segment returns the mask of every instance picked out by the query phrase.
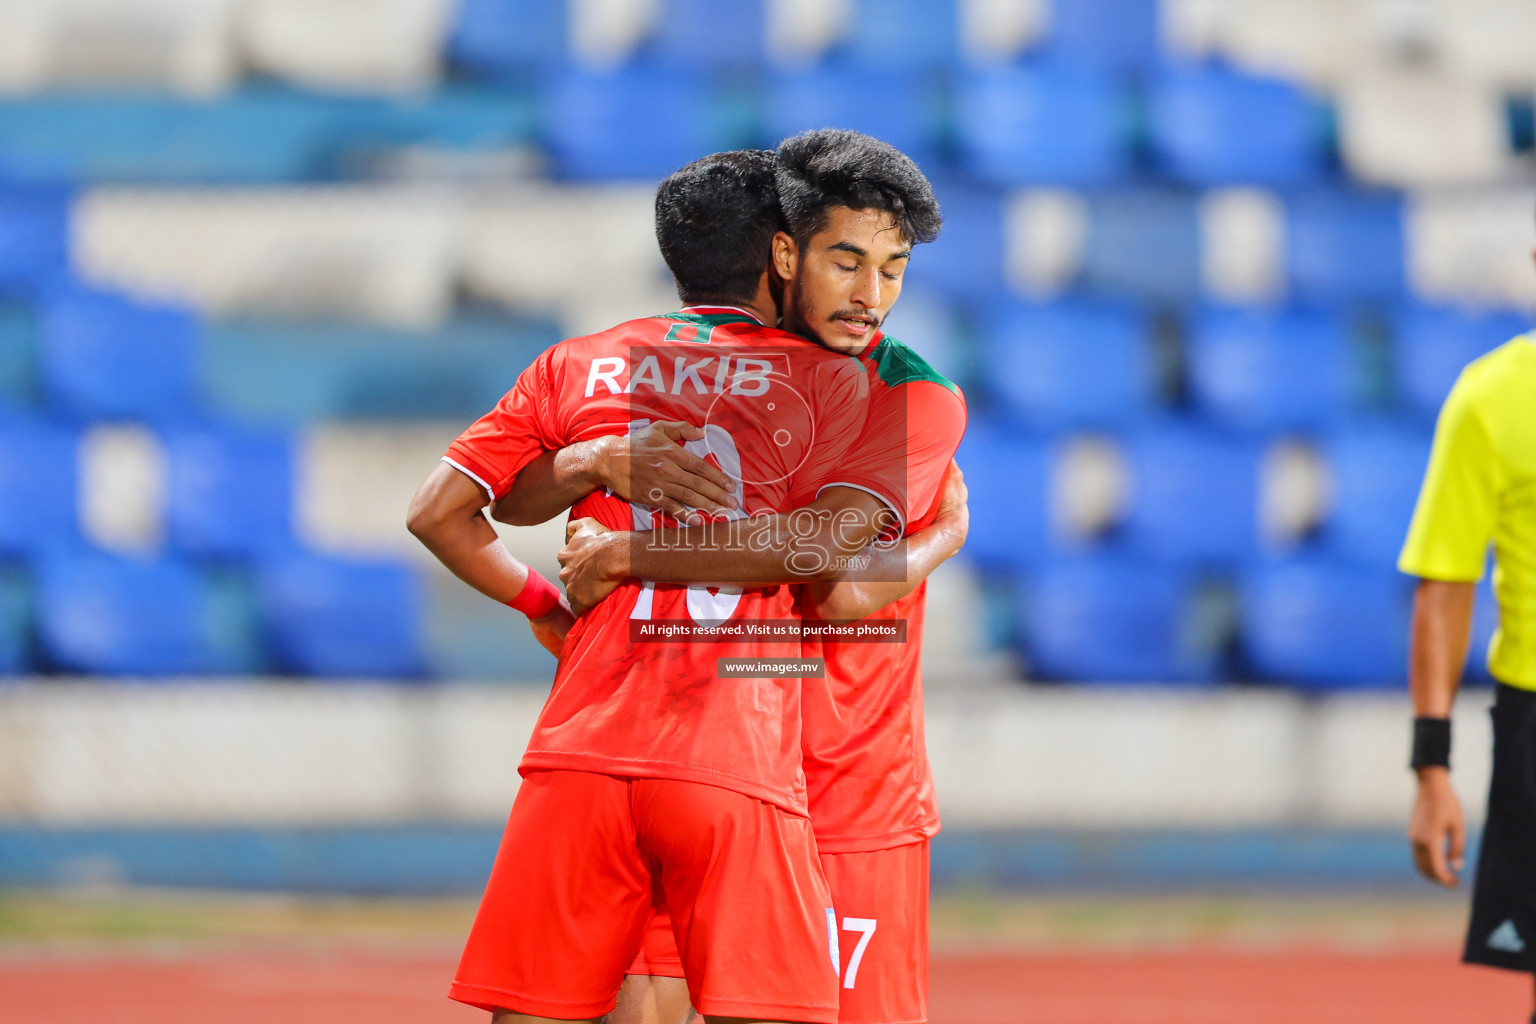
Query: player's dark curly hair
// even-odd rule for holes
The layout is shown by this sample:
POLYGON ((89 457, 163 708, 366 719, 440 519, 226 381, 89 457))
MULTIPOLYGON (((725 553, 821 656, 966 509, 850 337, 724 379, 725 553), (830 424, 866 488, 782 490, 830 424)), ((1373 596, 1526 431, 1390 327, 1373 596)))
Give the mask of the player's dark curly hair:
POLYGON ((689 164, 666 178, 658 188, 655 206, 656 237, 663 257, 674 277, 680 297, 685 303, 751 301, 769 261, 772 236, 785 227, 776 186, 777 156, 770 150, 740 150, 716 153, 689 164))
POLYGON ((779 197, 789 232, 804 252, 810 238, 826 226, 830 209, 837 207, 883 210, 893 215, 909 243, 932 242, 938 235, 942 225, 941 213, 929 181, 909 157, 883 141, 849 130, 824 129, 801 133, 782 142, 778 150, 779 167, 777 177, 779 197))

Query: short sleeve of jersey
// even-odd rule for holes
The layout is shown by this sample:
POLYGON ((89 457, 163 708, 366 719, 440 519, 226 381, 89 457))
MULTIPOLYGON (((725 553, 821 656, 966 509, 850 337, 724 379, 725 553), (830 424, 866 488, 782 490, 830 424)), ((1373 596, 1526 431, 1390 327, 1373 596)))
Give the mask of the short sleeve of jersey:
POLYGON ((966 407, 960 395, 941 383, 918 380, 880 391, 872 399, 867 428, 845 463, 827 484, 856 487, 876 494, 899 516, 904 531, 935 504, 949 463, 958 448, 966 426, 966 407))
POLYGON ((1462 375, 1441 410, 1428 466, 1398 566, 1405 573, 1423 578, 1451 582, 1471 582, 1481 579, 1497 517, 1502 471, 1498 456, 1481 415, 1466 373, 1462 375))
POLYGON ((444 460, 477 481, 486 490, 488 501, 495 501, 506 494, 517 474, 544 451, 558 449, 565 443, 557 408, 558 394, 556 378, 560 370, 557 346, 546 351, 520 375, 513 387, 494 408, 470 426, 451 443, 444 460))

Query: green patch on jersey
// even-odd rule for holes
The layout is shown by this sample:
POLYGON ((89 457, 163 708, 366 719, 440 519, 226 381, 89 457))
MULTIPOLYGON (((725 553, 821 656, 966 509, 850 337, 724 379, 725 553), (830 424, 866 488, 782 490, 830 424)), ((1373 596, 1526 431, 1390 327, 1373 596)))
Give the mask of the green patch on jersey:
POLYGON ((885 335, 870 357, 875 365, 877 376, 889 388, 916 381, 927 381, 938 384, 959 395, 960 389, 936 370, 911 348, 893 337, 885 335))
POLYGON ((667 342, 684 342, 706 344, 710 341, 713 330, 718 327, 736 323, 758 325, 757 321, 751 317, 739 314, 727 314, 705 315, 682 312, 660 314, 655 318, 678 321, 668 331, 663 340, 667 342))
POLYGON ((664 342, 688 342, 706 344, 710 341, 714 327, 688 323, 676 323, 671 326, 664 337, 664 342))

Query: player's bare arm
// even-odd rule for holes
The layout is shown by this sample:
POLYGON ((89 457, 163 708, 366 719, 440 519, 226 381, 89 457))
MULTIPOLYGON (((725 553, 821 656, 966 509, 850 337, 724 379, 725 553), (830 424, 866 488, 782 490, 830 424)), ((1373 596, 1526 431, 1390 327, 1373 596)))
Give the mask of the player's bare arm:
MULTIPOLYGON (((1475 583, 1420 580, 1415 594, 1410 661, 1410 689, 1416 718, 1445 719, 1450 716, 1468 651, 1475 583)), ((1418 787, 1408 832, 1417 869, 1428 879, 1449 887, 1457 885, 1464 858, 1466 827, 1461 805, 1451 785, 1449 767, 1429 766, 1416 768, 1418 787)))
POLYGON ((839 579, 807 583, 804 592, 804 606, 814 618, 843 622, 865 618, 910 594, 940 565, 961 550, 967 536, 969 522, 966 487, 959 465, 951 460, 937 515, 932 523, 893 546, 871 545, 839 579))
POLYGON ((879 499, 853 487, 829 487, 812 503, 789 512, 689 527, 634 531, 571 530, 567 546, 560 551, 561 579, 577 613, 595 605, 626 578, 678 583, 728 581, 733 584, 764 585, 836 578, 865 547, 895 524, 895 518, 879 499))
MULTIPOLYGON (((516 607, 526 597, 532 571, 508 552, 483 512, 487 497, 479 484, 448 464, 441 462, 415 492, 407 516, 407 528, 456 576, 493 600, 516 607)), ((548 609, 533 608, 528 620, 537 639, 547 649, 558 656, 564 638, 574 620, 568 604, 558 598, 548 609)))
POLYGON ((513 525, 537 525, 561 514, 592 491, 606 487, 625 500, 655 507, 681 522, 692 522, 697 509, 720 514, 738 507, 734 483, 714 465, 683 448, 683 442, 704 438, 704 429, 681 421, 655 422, 638 431, 579 442, 541 456, 520 472, 507 493, 491 507, 494 519, 513 525))

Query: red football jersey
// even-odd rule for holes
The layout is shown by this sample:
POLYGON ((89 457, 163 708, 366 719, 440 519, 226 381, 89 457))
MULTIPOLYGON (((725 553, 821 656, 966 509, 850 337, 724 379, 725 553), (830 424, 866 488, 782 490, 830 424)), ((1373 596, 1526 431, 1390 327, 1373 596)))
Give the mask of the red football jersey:
MULTIPOLYGON (((865 428, 869 380, 859 361, 761 324, 739 310, 694 311, 631 321, 599 334, 565 341, 543 353, 495 408, 452 443, 445 459, 483 484, 492 499, 504 494, 519 471, 538 455, 585 439, 623 432, 655 420, 681 420, 705 426, 706 438, 688 445, 741 483, 742 515, 786 511, 808 501, 835 473, 865 428)), ((801 680, 717 676, 717 658, 799 658, 799 638, 766 639, 745 633, 707 642, 633 642, 647 620, 681 620, 709 624, 795 619, 794 588, 653 584, 631 579, 580 618, 568 636, 551 691, 521 763, 521 769, 571 769, 715 784, 805 815, 806 799, 801 763, 801 680)), ((614 530, 648 529, 663 522, 656 513, 603 491, 587 496, 572 509, 572 517, 593 517, 614 530)))
MULTIPOLYGON (((920 660, 926 583, 865 620, 906 621, 904 643, 806 643, 802 655, 825 657, 825 679, 804 681, 804 761, 811 818, 820 851, 857 852, 903 845, 938 833, 939 820, 925 744, 920 660)), ((966 407, 960 390, 899 341, 883 336, 860 358, 870 376, 870 409, 865 436, 835 480, 876 493, 900 515, 905 533, 917 532, 936 518, 944 476, 966 428, 966 407)))

